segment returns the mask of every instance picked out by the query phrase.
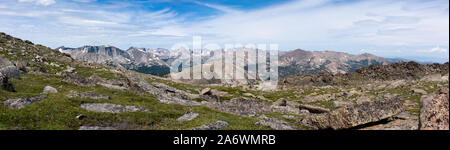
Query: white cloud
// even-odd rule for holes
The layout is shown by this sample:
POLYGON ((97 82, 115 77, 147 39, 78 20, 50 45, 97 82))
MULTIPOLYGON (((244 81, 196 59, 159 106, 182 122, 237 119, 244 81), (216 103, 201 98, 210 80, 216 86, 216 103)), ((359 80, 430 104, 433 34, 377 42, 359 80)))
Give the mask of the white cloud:
POLYGON ((195 3, 199 5, 201 5, 211 8, 215 9, 228 13, 238 13, 239 11, 229 7, 220 5, 213 4, 196 1, 192 1, 195 3))
POLYGON ((450 51, 447 49, 442 48, 439 46, 426 50, 419 50, 418 52, 433 53, 447 53, 450 51))
POLYGON ((35 3, 37 5, 41 5, 46 6, 56 3, 56 1, 54 0, 18 0, 19 2, 30 3, 35 3))
MULTIPOLYGON (((103 5, 80 3, 71 3, 71 6, 57 5, 51 10, 38 7, 28 8, 24 7, 0 9, 0 21, 6 23, 0 25, 3 28, 8 28, 17 33, 28 34, 20 29, 14 28, 14 23, 19 24, 26 21, 30 24, 36 24, 41 36, 37 39, 44 41, 51 41, 58 44, 48 46, 72 45, 79 46, 93 41, 109 43, 124 48, 131 46, 154 47, 156 42, 161 47, 169 47, 178 42, 173 39, 187 40, 181 42, 190 42, 192 34, 203 36, 204 43, 214 42, 218 44, 237 43, 245 44, 250 43, 278 43, 282 50, 287 50, 299 48, 310 50, 332 50, 357 53, 368 52, 378 55, 382 54, 423 55, 432 53, 415 54, 424 49, 430 48, 437 44, 445 48, 449 46, 449 27, 448 1, 402 1, 391 0, 338 2, 331 0, 295 0, 290 2, 257 9, 236 9, 240 7, 225 6, 195 1, 191 2, 204 6, 212 8, 222 12, 213 17, 206 15, 201 20, 189 13, 179 14, 176 8, 168 7, 152 11, 141 9, 148 7, 130 7, 141 3, 126 4, 128 2, 114 3, 107 7, 103 5), (31 17, 36 20, 7 19, 12 17, 2 17, 11 16, 31 17), (65 38, 53 38, 55 34, 65 38), (188 20, 190 16, 195 20, 188 20), (119 7, 123 9, 110 9, 119 7), (73 38, 78 40, 69 40, 73 38)), ((36 3, 43 0, 18 0, 24 2, 36 3)), ((442 49, 429 50, 436 53, 442 52, 442 49)), ((71 0, 81 2, 87 2, 92 0, 71 0)))

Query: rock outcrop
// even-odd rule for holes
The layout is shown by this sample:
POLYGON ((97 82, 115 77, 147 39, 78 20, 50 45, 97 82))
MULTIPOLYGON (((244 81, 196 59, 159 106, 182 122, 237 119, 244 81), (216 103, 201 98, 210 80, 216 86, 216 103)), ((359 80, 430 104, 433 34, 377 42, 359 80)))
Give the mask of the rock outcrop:
POLYGON ((106 112, 113 113, 130 112, 150 112, 147 109, 135 106, 125 106, 116 104, 104 103, 88 103, 84 104, 81 104, 81 107, 87 110, 97 112, 106 112))
POLYGON ((332 129, 336 130, 343 129, 347 129, 370 123, 376 122, 393 116, 403 111, 403 103, 399 99, 395 98, 389 99, 383 99, 371 102, 366 102, 362 104, 355 104, 355 105, 337 109, 333 111, 327 113, 319 114, 313 114, 308 116, 300 122, 302 124, 313 129, 332 129))
POLYGON ((422 105, 420 111, 420 130, 449 130, 449 97, 448 92, 449 92, 448 88, 445 88, 440 90, 438 94, 432 94, 424 96, 421 99, 421 103, 422 105))
POLYGON ((88 92, 84 93, 77 94, 73 94, 65 95, 70 98, 77 97, 84 98, 97 99, 95 100, 100 99, 110 99, 110 97, 105 95, 101 95, 96 93, 88 92))
POLYGON ((158 100, 163 103, 170 104, 177 104, 185 106, 201 105, 200 104, 199 102, 189 100, 197 97, 196 95, 188 93, 184 91, 178 90, 174 88, 161 83, 154 84, 150 84, 143 78, 137 75, 132 73, 128 73, 127 76, 136 87, 142 91, 155 95, 158 100))
POLYGON ((45 95, 40 95, 42 96, 38 96, 29 98, 25 98, 11 99, 4 101, 4 105, 12 109, 20 109, 32 104, 33 103, 37 101, 39 101, 48 97, 45 95))

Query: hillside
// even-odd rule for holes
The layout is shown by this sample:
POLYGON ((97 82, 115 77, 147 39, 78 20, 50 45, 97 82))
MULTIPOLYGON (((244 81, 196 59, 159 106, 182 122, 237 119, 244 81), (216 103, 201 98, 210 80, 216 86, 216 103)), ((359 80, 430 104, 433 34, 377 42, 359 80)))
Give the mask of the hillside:
MULTIPOLYGON (((0 32, 0 104, 0 129, 58 129, 81 130, 126 130, 131 129, 146 130, 175 129, 209 130, 228 129, 251 130, 312 130, 331 129, 338 130, 345 129, 368 130, 374 129, 383 130, 448 129, 448 64, 421 65, 416 63, 403 63, 388 65, 364 67, 352 73, 338 74, 323 73, 288 77, 280 81, 279 89, 271 91, 261 91, 238 86, 233 87, 220 85, 200 85, 174 81, 164 78, 113 67, 103 64, 80 61, 67 54, 4 34, 0 32)), ((106 47, 92 50, 98 51, 115 50, 106 47)), ((119 57, 117 52, 110 55, 112 57, 119 57)))

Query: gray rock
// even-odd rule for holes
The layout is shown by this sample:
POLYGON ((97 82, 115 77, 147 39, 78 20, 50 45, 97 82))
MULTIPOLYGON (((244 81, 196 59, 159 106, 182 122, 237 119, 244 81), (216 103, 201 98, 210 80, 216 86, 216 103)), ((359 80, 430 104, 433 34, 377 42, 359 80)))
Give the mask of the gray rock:
POLYGON ((12 109, 20 109, 25 107, 33 103, 34 102, 39 101, 48 97, 45 95, 40 95, 42 96, 38 96, 29 98, 25 98, 11 99, 4 101, 4 105, 12 109))
POLYGON ((194 113, 190 112, 190 113, 185 114, 176 120, 179 122, 189 121, 194 119, 200 115, 198 113, 194 113))
POLYGON ((278 99, 277 101, 273 103, 273 106, 286 106, 287 105, 286 102, 287 104, 287 100, 283 98, 278 99))
POLYGON ((110 89, 121 90, 125 90, 129 89, 126 87, 114 85, 106 83, 99 83, 97 84, 110 89))
POLYGON ((14 78, 19 79, 20 77, 20 72, 15 65, 6 58, 0 55, 0 73, 9 78, 14 78))
POLYGON ((324 108, 319 106, 307 104, 300 104, 299 107, 301 109, 305 109, 309 111, 309 112, 316 113, 323 113, 330 112, 331 110, 327 108, 324 108))
POLYGON ((93 126, 82 126, 78 129, 81 130, 118 130, 112 127, 107 127, 93 126))
POLYGON ((336 129, 334 130, 342 129, 346 129, 363 125, 368 123, 375 122, 391 117, 398 114, 404 110, 402 102, 397 98, 390 99, 382 99, 374 101, 361 104, 357 104, 352 106, 340 108, 335 110, 328 113, 318 114, 314 114, 307 116, 299 123, 312 129, 336 129))
POLYGON ((77 97, 85 98, 96 99, 96 100, 99 99, 110 99, 110 97, 108 96, 98 94, 96 93, 89 92, 85 93, 77 94, 73 94, 65 95, 70 98, 77 97))
POLYGON ((147 109, 135 106, 125 106, 116 104, 104 103, 88 103, 84 104, 81 104, 81 107, 87 110, 97 112, 106 112, 113 113, 130 112, 150 112, 147 109))
POLYGON ((449 130, 449 101, 448 88, 445 88, 440 90, 439 94, 432 94, 424 96, 421 99, 421 103, 422 105, 420 109, 420 130, 449 130))
POLYGON ((211 88, 207 88, 203 89, 200 93, 200 95, 211 95, 212 93, 211 92, 211 88))
POLYGON ((424 90, 420 89, 413 89, 410 91, 414 94, 420 94, 425 95, 428 93, 424 90))
POLYGON ((435 73, 437 74, 431 74, 426 76, 421 79, 421 80, 428 81, 442 81, 442 77, 440 73, 435 73))
POLYGON ((58 93, 57 89, 53 87, 49 86, 48 86, 44 87, 44 88, 42 92, 43 93, 58 93))
POLYGON ((333 101, 333 106, 336 107, 344 107, 349 106, 354 104, 352 102, 344 101, 333 101))
POLYGON ((229 124, 227 122, 223 121, 219 121, 212 123, 203 125, 198 127, 193 128, 192 130, 220 130, 220 129, 228 126, 229 124))
POLYGON ((280 119, 266 117, 265 115, 262 115, 258 118, 260 118, 260 120, 256 122, 255 121, 255 125, 270 127, 271 129, 278 130, 298 130, 298 127, 291 125, 288 123, 282 120, 278 120, 280 119))

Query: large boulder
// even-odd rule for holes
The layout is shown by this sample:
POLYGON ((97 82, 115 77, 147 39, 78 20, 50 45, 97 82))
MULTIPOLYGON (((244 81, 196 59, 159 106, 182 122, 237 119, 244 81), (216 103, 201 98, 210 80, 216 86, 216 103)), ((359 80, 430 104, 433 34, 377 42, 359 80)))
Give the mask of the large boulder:
POLYGON ((298 122, 312 129, 335 129, 333 130, 346 129, 351 128, 366 124, 380 121, 388 118, 398 114, 403 111, 403 103, 397 98, 392 98, 390 99, 383 99, 370 102, 366 102, 361 104, 357 104, 337 109, 333 111, 327 113, 319 114, 313 114, 306 117, 302 121, 298 122))
POLYGON ((20 78, 20 72, 18 68, 17 70, 17 67, 7 59, 0 55, 0 73, 1 73, 5 76, 9 78, 20 78))
POLYGON ((424 96, 421 99, 421 103, 422 105, 420 110, 420 114, 419 121, 420 119, 419 127, 420 125, 420 130, 449 130, 449 101, 448 88, 444 88, 439 91, 439 94, 432 94, 424 96))
POLYGON ((57 89, 53 87, 49 86, 48 86, 44 87, 44 88, 42 92, 43 93, 58 93, 57 89))

